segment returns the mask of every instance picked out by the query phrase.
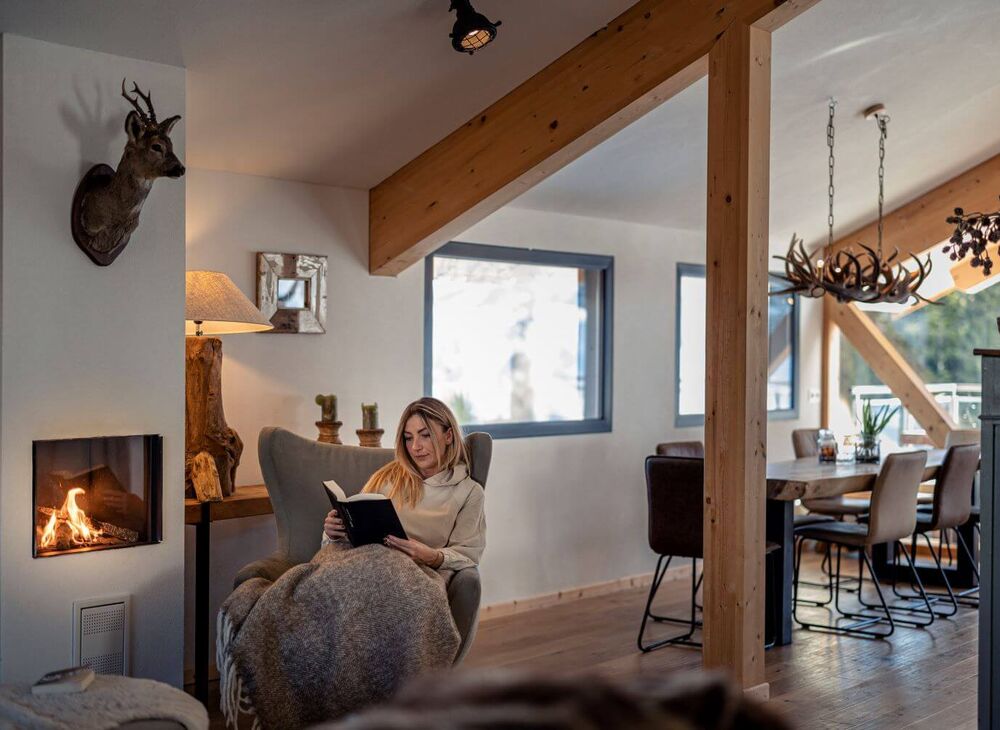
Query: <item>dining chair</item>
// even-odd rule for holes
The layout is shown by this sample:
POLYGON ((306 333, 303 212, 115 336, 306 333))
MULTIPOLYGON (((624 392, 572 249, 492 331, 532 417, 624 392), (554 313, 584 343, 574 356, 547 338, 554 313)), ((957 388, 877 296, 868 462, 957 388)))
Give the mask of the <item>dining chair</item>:
MULTIPOLYGON (((648 545, 658 556, 637 639, 637 646, 644 653, 666 645, 684 645, 700 647, 701 643, 691 638, 702 623, 697 616, 696 596, 701 581, 697 576, 697 560, 703 558, 704 458, 695 457, 654 455, 647 457, 645 464, 648 510, 648 545), (690 613, 688 617, 661 616, 653 612, 652 605, 664 577, 674 558, 691 559, 690 613), (678 635, 646 644, 642 643, 649 620, 659 623, 681 624, 686 630, 678 635)), ((773 562, 767 571, 771 610, 766 617, 766 645, 773 645, 777 634, 779 603, 778 577, 780 546, 769 542, 765 549, 765 559, 773 562)))
POLYGON ((703 442, 699 441, 681 441, 677 442, 672 442, 660 443, 656 445, 655 454, 661 456, 670 456, 696 458, 704 458, 705 455, 703 442))
MULTIPOLYGON (((843 513, 834 508, 844 505, 843 497, 802 500, 802 506, 808 510, 808 514, 796 515, 794 524, 796 529, 809 525, 832 520, 843 516, 843 513), (811 505, 817 506, 821 509, 814 509, 811 505)), ((818 437, 820 429, 816 428, 800 428, 792 431, 792 442, 795 459, 812 458, 818 457, 818 437)))
POLYGON ((850 625, 822 624, 802 619, 796 607, 803 541, 799 540, 794 561, 793 617, 800 626, 811 630, 870 638, 885 638, 893 634, 897 624, 915 627, 927 627, 934 621, 934 612, 911 557, 902 542, 913 534, 917 524, 917 493, 926 464, 927 454, 923 451, 895 453, 886 456, 873 488, 869 516, 865 524, 836 521, 806 527, 799 531, 800 537, 826 543, 828 555, 832 562, 832 546, 837 548, 828 586, 834 609, 840 617, 854 620, 850 625), (886 600, 868 554, 870 547, 880 544, 893 544, 906 559, 924 607, 890 606, 886 600), (844 610, 840 602, 842 550, 846 548, 859 551, 859 578, 858 595, 862 608, 855 611, 844 610), (879 604, 864 602, 862 564, 874 584, 879 604), (875 630, 875 625, 888 623, 888 631, 875 630), (924 619, 902 617, 898 613, 913 615, 922 614, 924 619), (873 615, 871 609, 881 610, 881 614, 873 615))
POLYGON ((795 458, 798 459, 818 456, 818 437, 820 428, 800 428, 792 431, 792 439, 795 458))
MULTIPOLYGON (((923 536, 947 592, 943 594, 927 591, 928 595, 938 599, 948 598, 953 608, 947 612, 937 612, 938 616, 951 616, 957 612, 960 598, 967 605, 978 608, 978 600, 969 597, 979 592, 978 586, 955 593, 942 566, 940 551, 935 549, 929 537, 929 532, 938 532, 943 536, 950 530, 954 530, 958 537, 958 542, 970 563, 978 584, 979 574, 972 552, 958 528, 969 520, 972 510, 972 491, 976 474, 979 468, 980 448, 978 443, 953 446, 948 449, 935 483, 933 504, 930 509, 918 508, 916 527, 910 549, 915 549, 916 537, 923 536)), ((897 595, 907 598, 916 598, 912 595, 901 594, 897 591, 897 595)))

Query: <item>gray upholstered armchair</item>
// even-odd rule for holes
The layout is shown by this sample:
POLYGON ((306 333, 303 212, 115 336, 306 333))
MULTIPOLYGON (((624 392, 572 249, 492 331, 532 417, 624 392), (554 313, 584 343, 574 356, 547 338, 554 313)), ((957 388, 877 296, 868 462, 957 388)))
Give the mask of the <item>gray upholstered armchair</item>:
MULTIPOLYGON (((393 450, 326 444, 304 438, 282 428, 271 427, 261 430, 258 445, 260 465, 276 518, 278 534, 278 550, 269 557, 252 562, 240 570, 235 578, 234 587, 251 578, 260 577, 274 581, 290 567, 310 560, 320 547, 323 521, 331 506, 320 485, 323 480, 335 479, 349 495, 359 492, 372 474, 393 458, 393 450)), ((477 568, 466 568, 456 573, 449 582, 448 595, 451 612, 461 637, 456 663, 464 657, 470 646, 477 626, 481 589, 477 568)), ((471 460, 470 473, 473 479, 485 487, 491 459, 492 439, 487 433, 472 433, 465 438, 471 460)))

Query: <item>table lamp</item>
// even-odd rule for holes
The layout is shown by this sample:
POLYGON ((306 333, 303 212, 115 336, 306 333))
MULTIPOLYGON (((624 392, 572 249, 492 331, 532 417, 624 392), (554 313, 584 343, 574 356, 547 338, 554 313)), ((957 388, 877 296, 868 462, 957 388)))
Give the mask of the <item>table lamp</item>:
POLYGON ((187 271, 185 315, 186 349, 185 470, 185 484, 199 501, 213 501, 231 495, 234 490, 236 471, 244 446, 237 433, 227 425, 223 411, 221 380, 222 356, 221 340, 216 335, 266 331, 273 326, 224 273, 209 271, 187 271))

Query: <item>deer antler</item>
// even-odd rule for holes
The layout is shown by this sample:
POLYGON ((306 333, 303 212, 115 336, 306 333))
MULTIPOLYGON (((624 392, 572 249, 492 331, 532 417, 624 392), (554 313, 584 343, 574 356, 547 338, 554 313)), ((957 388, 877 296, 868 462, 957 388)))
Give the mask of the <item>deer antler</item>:
POLYGON ((148 125, 156 125, 157 121, 155 111, 151 101, 151 93, 145 94, 141 91, 135 82, 133 84, 133 92, 140 97, 147 107, 148 113, 141 108, 135 96, 129 96, 125 88, 125 78, 123 78, 121 88, 122 95, 135 109, 144 123, 148 125))

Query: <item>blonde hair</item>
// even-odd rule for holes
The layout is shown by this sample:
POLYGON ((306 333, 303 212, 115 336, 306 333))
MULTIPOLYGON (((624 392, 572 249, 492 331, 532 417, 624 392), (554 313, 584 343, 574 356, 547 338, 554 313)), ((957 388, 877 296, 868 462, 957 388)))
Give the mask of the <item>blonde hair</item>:
POLYGON ((363 488, 362 492, 382 492, 388 486, 387 496, 395 502, 413 507, 419 502, 423 495, 423 476, 407 450, 405 439, 405 427, 408 420, 415 415, 421 418, 430 431, 430 421, 437 422, 445 432, 451 431, 453 435, 452 442, 446 446, 445 454, 439 453, 437 442, 432 440, 438 467, 442 470, 452 469, 459 464, 468 464, 468 456, 461 428, 453 412, 444 402, 432 397, 424 397, 407 405, 400 418, 395 439, 395 453, 393 461, 376 471, 363 488))

